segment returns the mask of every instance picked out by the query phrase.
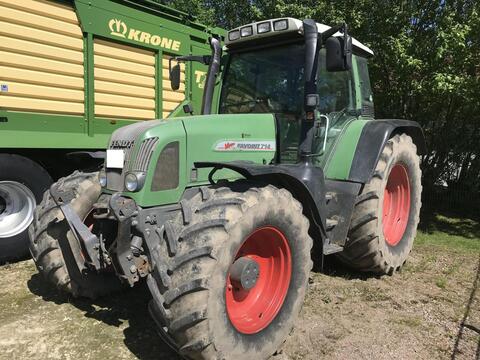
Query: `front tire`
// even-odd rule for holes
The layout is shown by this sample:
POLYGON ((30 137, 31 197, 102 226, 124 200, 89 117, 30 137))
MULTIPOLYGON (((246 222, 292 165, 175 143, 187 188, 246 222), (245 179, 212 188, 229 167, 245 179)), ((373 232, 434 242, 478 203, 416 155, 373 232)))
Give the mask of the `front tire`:
POLYGON ((153 296, 150 308, 153 316, 173 341, 174 345, 181 355, 191 359, 266 359, 278 349, 291 331, 303 303, 309 275, 312 265, 310 255, 312 240, 308 234, 309 222, 302 212, 302 207, 287 190, 272 187, 237 189, 233 185, 228 187, 202 188, 198 194, 182 204, 183 212, 176 219, 165 224, 159 246, 150 250, 155 268, 147 281, 153 296), (254 260, 259 264, 259 276, 253 288, 243 287, 233 276, 233 265, 240 258, 254 260))
MULTIPOLYGON (((76 297, 85 297, 93 299, 116 291, 122 288, 122 284, 114 273, 98 273, 89 269, 86 273, 80 273, 70 246, 79 246, 61 210, 54 201, 49 191, 45 191, 42 201, 36 209, 34 220, 29 229, 30 251, 39 272, 52 284, 62 291, 69 293, 76 297)), ((94 203, 100 194, 101 188, 97 178, 98 173, 83 173, 76 171, 71 175, 60 179, 57 183, 61 191, 69 192, 73 190, 75 197, 70 204, 81 219, 85 219, 90 212, 94 203)))
POLYGON ((357 199, 352 218, 347 241, 344 251, 338 254, 339 259, 348 266, 358 270, 390 275, 399 270, 405 262, 412 248, 417 229, 421 204, 421 173, 419 159, 416 147, 411 137, 405 134, 401 134, 389 139, 383 150, 371 180, 365 185, 357 199))

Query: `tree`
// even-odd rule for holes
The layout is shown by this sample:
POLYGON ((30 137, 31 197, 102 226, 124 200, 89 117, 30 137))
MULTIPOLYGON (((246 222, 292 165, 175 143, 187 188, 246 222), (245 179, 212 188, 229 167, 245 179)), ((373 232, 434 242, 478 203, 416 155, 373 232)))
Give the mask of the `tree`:
POLYGON ((263 1, 217 0, 170 0, 167 4, 197 16, 201 22, 229 29, 247 23, 263 19, 288 16, 300 18, 313 18, 322 23, 333 24, 346 21, 352 34, 374 50, 375 56, 369 61, 374 88, 377 118, 404 118, 418 121, 422 126, 426 135, 429 154, 423 157, 424 186, 428 188, 435 184, 444 183, 474 192, 480 193, 480 2, 475 0, 430 1, 352 0, 337 1, 329 0, 301 0, 293 2, 282 0, 263 1))

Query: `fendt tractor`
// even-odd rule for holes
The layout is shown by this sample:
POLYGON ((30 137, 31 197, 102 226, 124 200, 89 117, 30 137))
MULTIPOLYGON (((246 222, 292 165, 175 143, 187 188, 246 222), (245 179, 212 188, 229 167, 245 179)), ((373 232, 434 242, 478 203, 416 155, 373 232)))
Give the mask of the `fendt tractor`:
POLYGON ((96 297, 145 280, 152 295, 149 308, 163 339, 183 357, 195 359, 265 359, 277 351, 291 331, 302 305, 314 259, 320 266, 324 255, 336 254, 341 261, 354 269, 380 274, 392 274, 403 266, 411 249, 419 219, 421 189, 419 155, 425 151, 423 133, 418 124, 405 120, 375 120, 367 63, 373 51, 348 35, 346 23, 330 27, 308 19, 279 18, 246 25, 229 31, 223 49, 218 39, 211 37, 211 54, 181 56, 170 60, 170 78, 173 90, 178 88, 179 63, 191 61, 209 64, 200 115, 196 115, 188 104, 184 105, 185 117, 138 123, 120 128, 112 134, 104 166, 98 173, 75 173, 60 180, 51 187, 36 210, 34 222, 29 229, 32 255, 40 272, 61 289, 77 296, 96 297), (218 93, 214 85, 223 82, 218 93))

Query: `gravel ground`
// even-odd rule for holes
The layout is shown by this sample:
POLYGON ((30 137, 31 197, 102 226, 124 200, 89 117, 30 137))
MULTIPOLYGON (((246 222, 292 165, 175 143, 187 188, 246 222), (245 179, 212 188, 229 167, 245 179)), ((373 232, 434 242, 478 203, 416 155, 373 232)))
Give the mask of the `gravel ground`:
MULTIPOLYGON (((434 246, 425 241, 416 246, 404 270, 395 276, 377 278, 347 271, 330 259, 326 273, 312 273, 308 295, 296 328, 274 360, 299 359, 447 359, 480 359, 480 288, 479 271, 480 261, 478 248, 453 248, 434 246)), ((32 260, 0 267, 0 359, 178 359, 159 338, 146 307, 150 295, 145 287, 139 287, 95 302, 70 298, 48 285, 37 273, 32 260)))

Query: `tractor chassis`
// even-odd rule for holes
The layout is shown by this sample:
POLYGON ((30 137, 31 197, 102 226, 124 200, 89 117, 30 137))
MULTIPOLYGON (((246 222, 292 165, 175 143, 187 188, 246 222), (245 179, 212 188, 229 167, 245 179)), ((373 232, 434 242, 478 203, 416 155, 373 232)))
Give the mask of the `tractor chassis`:
MULTIPOLYGON (((107 240, 102 232, 102 227, 94 233, 85 223, 85 219, 80 218, 70 204, 75 194, 60 191, 55 183, 50 189, 50 193, 62 212, 75 239, 69 238, 69 244, 80 273, 92 268, 99 273, 111 265, 122 280, 132 286, 142 277, 147 277, 153 267, 162 267, 163 262, 155 250, 160 242, 173 238, 169 233, 182 229, 172 229, 165 224, 180 212, 187 224, 192 215, 188 207, 183 204, 203 188, 191 188, 186 190, 180 203, 148 208, 140 208, 133 199, 123 197, 120 193, 108 194, 101 194, 99 198, 94 200, 93 218, 100 224, 104 221, 113 221, 116 228, 115 238, 107 240)), ((210 178, 220 168, 229 168, 238 172, 248 179, 254 180, 262 178, 277 183, 281 186, 283 181, 292 181, 296 179, 297 189, 302 189, 304 194, 297 190, 296 197, 311 196, 309 203, 313 205, 309 212, 317 212, 317 217, 311 213, 310 217, 315 219, 313 229, 323 248, 322 256, 342 251, 350 223, 349 221, 356 197, 360 190, 361 184, 353 182, 323 180, 323 174, 320 169, 313 167, 308 164, 286 165, 258 165, 244 162, 214 163, 195 163, 197 168, 207 167, 212 168, 210 178)), ((292 192, 294 189, 291 183, 288 187, 292 192)))

